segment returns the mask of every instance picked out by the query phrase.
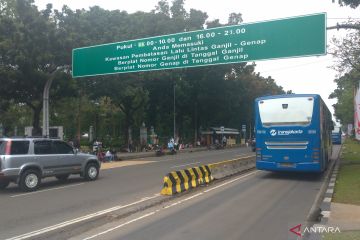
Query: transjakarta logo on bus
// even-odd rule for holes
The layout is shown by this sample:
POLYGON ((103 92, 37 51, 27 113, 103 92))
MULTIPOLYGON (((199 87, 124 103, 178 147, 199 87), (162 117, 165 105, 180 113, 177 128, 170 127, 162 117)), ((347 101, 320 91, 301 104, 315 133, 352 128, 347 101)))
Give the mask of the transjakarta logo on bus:
POLYGON ((271 129, 270 131, 270 135, 273 136, 277 136, 275 135, 282 136, 293 135, 298 134, 302 134, 303 132, 304 131, 300 129, 298 130, 279 130, 271 129))

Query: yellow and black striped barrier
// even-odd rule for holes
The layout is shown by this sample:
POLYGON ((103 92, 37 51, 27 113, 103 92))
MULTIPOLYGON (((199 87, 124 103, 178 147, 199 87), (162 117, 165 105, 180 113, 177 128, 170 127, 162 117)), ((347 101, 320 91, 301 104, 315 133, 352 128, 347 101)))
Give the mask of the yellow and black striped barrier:
POLYGON ((171 172, 164 177, 164 183, 163 188, 161 192, 162 195, 172 195, 176 193, 180 193, 203 184, 208 183, 213 180, 210 169, 208 165, 201 165, 203 166, 190 168, 182 170, 176 171, 171 172))

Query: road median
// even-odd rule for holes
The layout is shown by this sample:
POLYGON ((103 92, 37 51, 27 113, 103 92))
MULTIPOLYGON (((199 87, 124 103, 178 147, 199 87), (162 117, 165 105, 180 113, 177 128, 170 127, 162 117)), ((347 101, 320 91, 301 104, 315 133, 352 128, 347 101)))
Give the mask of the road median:
POLYGON ((213 179, 211 175, 210 169, 208 165, 202 165, 202 166, 190 168, 182 170, 170 172, 164 178, 164 183, 163 188, 161 192, 162 195, 171 195, 183 192, 201 185, 206 183, 210 183, 213 179))
POLYGON ((189 168, 168 173, 164 178, 164 183, 161 192, 162 195, 172 195, 186 191, 190 189, 195 188, 202 185, 207 184, 216 179, 220 179, 240 172, 246 171, 255 167, 255 160, 254 156, 245 156, 240 158, 229 160, 219 162, 206 165, 202 165, 197 167, 189 168))

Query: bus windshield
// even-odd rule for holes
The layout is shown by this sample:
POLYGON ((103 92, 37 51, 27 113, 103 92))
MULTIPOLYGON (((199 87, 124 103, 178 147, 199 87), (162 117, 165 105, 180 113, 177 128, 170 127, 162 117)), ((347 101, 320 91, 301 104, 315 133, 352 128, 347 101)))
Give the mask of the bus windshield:
POLYGON ((310 124, 312 118, 314 103, 314 99, 311 97, 294 97, 292 98, 281 98, 262 100, 258 102, 259 108, 260 117, 261 121, 264 126, 285 125, 306 125, 310 124))

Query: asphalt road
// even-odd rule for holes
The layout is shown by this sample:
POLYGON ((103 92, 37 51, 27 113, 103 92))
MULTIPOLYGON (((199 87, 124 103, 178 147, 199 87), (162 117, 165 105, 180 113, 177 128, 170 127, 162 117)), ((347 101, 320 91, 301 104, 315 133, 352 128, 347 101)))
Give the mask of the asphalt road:
MULTIPOLYGON (((146 210, 110 223, 72 238, 73 239, 125 239, 138 240, 155 239, 159 240, 192 239, 260 240, 267 239, 281 240, 286 239, 298 239, 298 236, 290 232, 289 229, 305 222, 308 214, 323 182, 323 175, 298 173, 272 173, 260 171, 254 171, 241 176, 237 176, 199 190, 146 210)), ((340 147, 335 145, 333 157, 337 157, 340 147)))
POLYGON ((85 182, 80 178, 76 176, 70 178, 67 183, 60 183, 53 178, 45 179, 41 187, 38 191, 30 193, 23 193, 15 185, 11 185, 0 193, 0 239, 6 239, 14 237, 31 232, 51 226, 59 226, 55 229, 61 229, 60 225, 86 215, 96 213, 112 207, 125 208, 129 206, 141 205, 149 199, 162 198, 157 194, 160 192, 163 182, 163 177, 167 172, 203 164, 242 157, 248 155, 253 155, 248 148, 238 148, 234 149, 218 150, 180 154, 176 155, 133 160, 126 161, 129 165, 101 171, 99 179, 93 182, 85 182))

